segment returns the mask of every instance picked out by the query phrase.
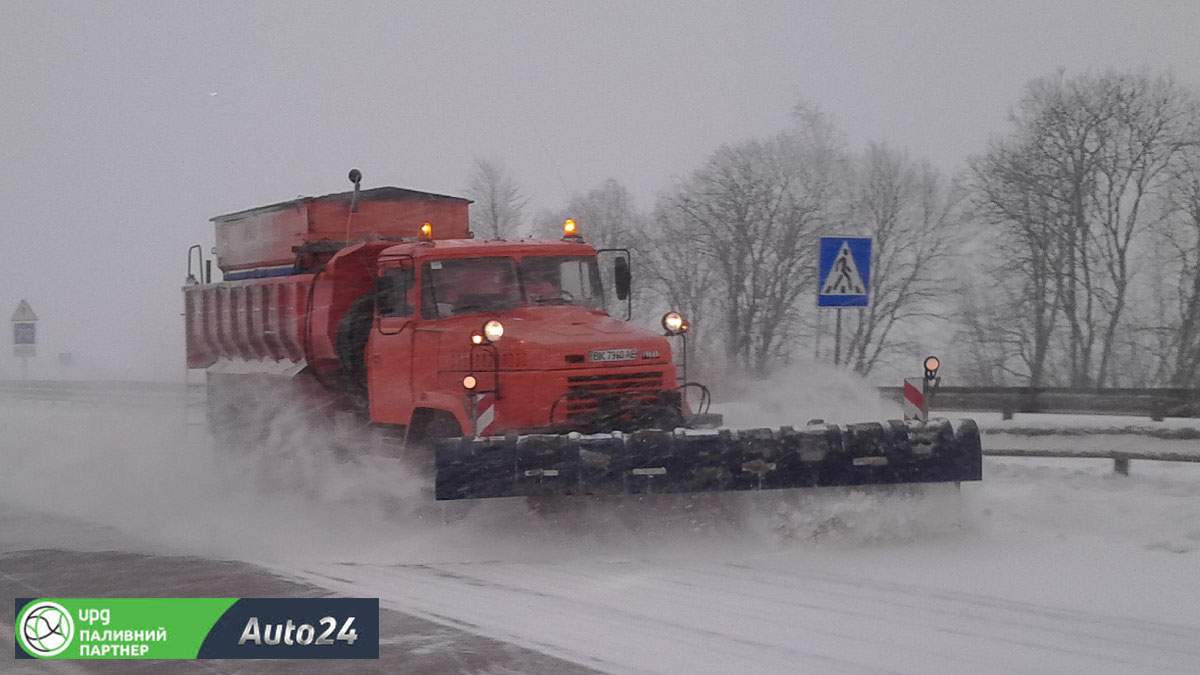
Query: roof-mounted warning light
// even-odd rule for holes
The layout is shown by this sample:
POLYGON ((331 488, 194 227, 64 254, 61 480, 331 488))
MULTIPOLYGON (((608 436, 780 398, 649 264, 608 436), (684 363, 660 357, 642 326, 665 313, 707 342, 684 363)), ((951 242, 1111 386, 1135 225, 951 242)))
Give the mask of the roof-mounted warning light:
POLYGON ((564 240, 577 240, 581 239, 576 221, 568 217, 563 223, 562 227, 564 240))
POLYGON ((418 238, 421 242, 433 242, 433 225, 429 222, 425 222, 420 226, 418 238))

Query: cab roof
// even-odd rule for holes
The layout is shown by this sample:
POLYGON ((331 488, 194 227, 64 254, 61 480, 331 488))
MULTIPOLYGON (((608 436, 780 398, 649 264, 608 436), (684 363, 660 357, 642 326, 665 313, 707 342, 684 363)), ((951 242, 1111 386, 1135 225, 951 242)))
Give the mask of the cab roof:
POLYGON ((498 240, 456 239, 436 240, 431 242, 403 242, 387 248, 380 253, 380 258, 406 256, 421 258, 477 257, 493 256, 558 255, 595 255, 595 248, 583 240, 498 240))

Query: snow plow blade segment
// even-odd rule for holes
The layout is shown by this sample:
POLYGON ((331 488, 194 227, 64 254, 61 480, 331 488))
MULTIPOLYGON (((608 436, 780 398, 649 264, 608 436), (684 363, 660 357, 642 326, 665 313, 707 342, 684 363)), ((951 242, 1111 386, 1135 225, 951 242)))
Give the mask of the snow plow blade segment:
POLYGON ((576 495, 609 495, 779 489, 832 486, 976 481, 981 479, 982 448, 978 428, 972 420, 938 420, 925 423, 895 420, 842 426, 818 424, 800 428, 726 430, 647 430, 583 436, 577 433, 450 439, 439 442, 436 453, 436 499, 448 500, 519 496, 576 495))

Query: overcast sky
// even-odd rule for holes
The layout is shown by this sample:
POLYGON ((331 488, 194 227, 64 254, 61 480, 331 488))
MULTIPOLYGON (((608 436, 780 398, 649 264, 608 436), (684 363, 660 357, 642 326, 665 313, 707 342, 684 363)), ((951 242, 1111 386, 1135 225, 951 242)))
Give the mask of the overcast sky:
MULTIPOLYGON (((6 2, 0 16, 0 209, 0 310, 6 317, 24 296, 41 316, 42 345, 36 372, 48 377, 64 375, 54 357, 63 350, 76 354, 75 375, 177 378, 182 374, 181 293, 187 244, 211 241, 209 216, 293 197, 344 190, 348 168, 361 167, 367 187, 387 184, 452 193, 461 192, 473 156, 501 158, 512 168, 536 207, 551 207, 611 176, 630 188, 643 205, 722 144, 783 129, 791 106, 801 97, 820 106, 835 119, 853 148, 873 139, 889 141, 952 172, 1003 128, 1025 81, 1064 68, 1070 73, 1111 68, 1169 69, 1185 85, 1200 87, 1200 2, 1122 2, 734 3, 330 3, 6 2)), ((0 379, 16 374, 8 335, 0 352, 0 379)))

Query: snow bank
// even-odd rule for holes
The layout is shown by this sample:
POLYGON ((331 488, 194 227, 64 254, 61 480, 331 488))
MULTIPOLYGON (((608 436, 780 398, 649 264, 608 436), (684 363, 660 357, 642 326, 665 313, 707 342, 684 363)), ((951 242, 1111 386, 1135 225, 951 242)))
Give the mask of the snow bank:
POLYGON ((829 423, 839 424, 900 418, 902 414, 898 405, 880 397, 877 390, 857 375, 821 362, 802 362, 774 374, 766 380, 735 383, 731 388, 740 392, 738 400, 715 403, 712 411, 725 414, 725 425, 733 428, 776 427, 786 425, 802 427, 811 419, 822 419, 829 423))

